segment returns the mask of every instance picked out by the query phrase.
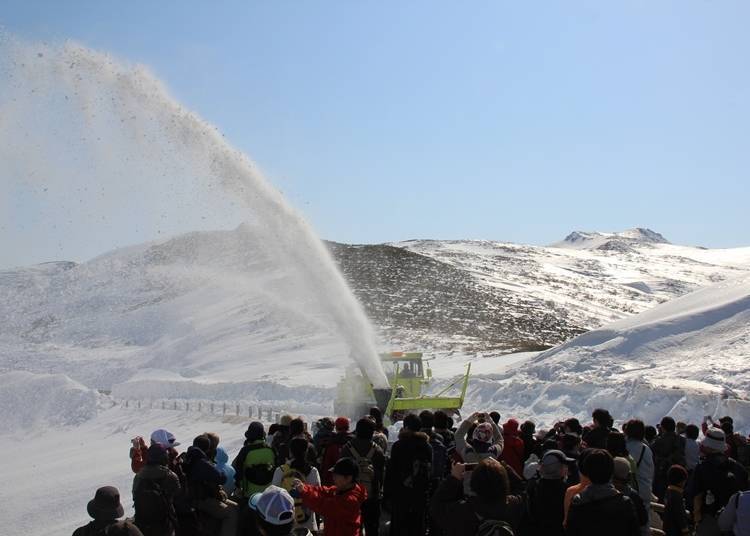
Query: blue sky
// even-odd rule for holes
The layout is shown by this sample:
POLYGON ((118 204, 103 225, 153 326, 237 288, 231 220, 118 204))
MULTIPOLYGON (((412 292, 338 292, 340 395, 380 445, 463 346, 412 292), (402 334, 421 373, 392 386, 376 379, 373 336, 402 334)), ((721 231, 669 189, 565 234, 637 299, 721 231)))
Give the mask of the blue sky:
POLYGON ((750 5, 746 2, 471 2, 175 2, 19 2, 0 4, 0 26, 24 39, 56 43, 71 39, 130 61, 148 65, 179 100, 219 127, 233 144, 246 151, 326 239, 364 243, 419 238, 479 238, 543 244, 557 241, 571 230, 617 230, 637 226, 652 227, 674 242, 719 247, 750 245, 750 179, 750 63, 750 5))

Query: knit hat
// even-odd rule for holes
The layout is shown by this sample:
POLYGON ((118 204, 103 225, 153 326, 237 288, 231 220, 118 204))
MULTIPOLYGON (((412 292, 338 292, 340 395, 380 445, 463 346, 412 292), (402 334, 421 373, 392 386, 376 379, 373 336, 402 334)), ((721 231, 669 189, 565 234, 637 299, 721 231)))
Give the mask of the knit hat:
POLYGON ((727 449, 725 432, 718 428, 711 428, 706 432, 706 436, 701 443, 701 446, 705 449, 709 449, 713 451, 724 453, 727 449))
POLYGON ((474 430, 472 437, 474 441, 485 443, 491 443, 493 436, 493 428, 491 424, 486 422, 478 424, 474 430))
POLYGON ((249 507, 257 513, 260 518, 269 524, 277 526, 291 524, 294 520, 294 514, 295 504, 294 500, 287 491, 277 486, 271 485, 266 488, 262 493, 256 493, 251 496, 248 502, 249 507))
POLYGON ((95 496, 87 505, 88 514, 95 520, 113 520, 124 516, 124 510, 120 502, 120 495, 118 489, 112 486, 106 486, 97 489, 95 496))
POLYGON ((148 449, 146 459, 148 464, 157 465, 167 465, 168 461, 168 457, 167 448, 160 443, 153 443, 148 449))
POLYGON ((180 443, 175 440, 175 436, 171 433, 165 429, 156 429, 151 435, 150 439, 152 443, 159 443, 163 445, 167 448, 172 448, 180 445, 180 443))
POLYGON ((255 421, 250 423, 247 430, 244 435, 248 441, 252 441, 263 440, 266 436, 264 427, 262 423, 255 421))
POLYGON ((338 431, 348 431, 350 426, 350 422, 348 418, 344 417, 338 417, 335 421, 335 429, 338 431))
POLYGON ((613 479, 621 482, 625 482, 629 481, 631 474, 631 467, 630 463, 626 458, 622 457, 615 457, 613 461, 614 465, 613 474, 613 479))
POLYGON ((567 457, 561 450, 548 450, 543 455, 539 465, 539 470, 540 474, 543 479, 557 479, 562 478, 563 469, 567 464, 576 461, 573 459, 567 457))

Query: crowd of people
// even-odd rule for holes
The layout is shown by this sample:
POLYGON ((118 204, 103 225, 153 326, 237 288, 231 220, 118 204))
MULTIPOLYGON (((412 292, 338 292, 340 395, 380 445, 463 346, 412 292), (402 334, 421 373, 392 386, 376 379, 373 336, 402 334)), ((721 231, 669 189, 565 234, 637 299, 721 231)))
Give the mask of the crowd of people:
POLYGON ((558 536, 721 535, 750 536, 750 494, 748 490, 749 439, 735 431, 731 416, 715 422, 707 416, 699 426, 664 417, 656 427, 634 418, 616 428, 608 410, 595 409, 590 425, 571 417, 546 430, 537 430, 533 421, 502 420, 499 412, 474 413, 455 426, 451 417, 442 411, 406 415, 398 432, 391 439, 377 407, 353 425, 346 417, 319 419, 309 431, 304 419, 285 416, 267 429, 261 422, 251 422, 244 434, 244 445, 231 462, 216 433, 200 434, 182 454, 175 436, 164 428, 152 432, 148 446, 143 438, 134 438, 130 453, 134 518, 125 520, 119 491, 111 486, 99 488, 87 508, 93 521, 75 531, 74 536, 108 535, 181 536, 275 536, 288 534, 338 536, 474 536, 558 536))

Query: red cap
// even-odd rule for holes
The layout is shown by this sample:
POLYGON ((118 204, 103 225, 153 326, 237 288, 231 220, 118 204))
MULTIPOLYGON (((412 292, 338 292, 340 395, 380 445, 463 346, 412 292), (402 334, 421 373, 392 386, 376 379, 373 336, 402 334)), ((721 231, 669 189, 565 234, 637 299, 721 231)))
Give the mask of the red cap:
POLYGON ((344 417, 338 417, 335 421, 335 429, 341 431, 348 431, 350 426, 350 422, 348 418, 344 417))

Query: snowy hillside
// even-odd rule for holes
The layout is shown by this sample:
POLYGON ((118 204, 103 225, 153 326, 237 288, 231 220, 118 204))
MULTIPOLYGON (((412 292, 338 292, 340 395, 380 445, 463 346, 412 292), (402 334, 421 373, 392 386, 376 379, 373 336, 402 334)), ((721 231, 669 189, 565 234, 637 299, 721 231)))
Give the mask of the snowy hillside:
MULTIPOLYGON (((166 391, 188 397, 236 389, 240 384, 250 400, 268 381, 280 386, 333 386, 345 365, 350 363, 349 350, 324 310, 296 289, 284 266, 275 265, 260 247, 252 227, 242 226, 235 230, 194 233, 114 251, 84 263, 58 262, 0 272, 0 371, 21 370, 43 374, 63 374, 90 388, 109 389, 128 380, 127 389, 145 396, 152 391, 166 391)), ((750 248, 713 250, 671 245, 654 231, 636 230, 618 234, 574 233, 552 248, 477 241, 412 241, 394 245, 353 246, 329 244, 351 287, 382 334, 382 349, 411 348, 432 351, 447 359, 545 349, 612 320, 624 318, 712 282, 750 272, 750 248)))
MULTIPOLYGON (((567 333, 580 333, 649 309, 657 305, 707 285, 750 272, 750 248, 715 250, 669 244, 659 233, 646 229, 634 229, 619 233, 572 233, 563 241, 547 247, 485 241, 445 241, 417 240, 394 244, 399 247, 438 261, 459 271, 474 280, 468 285, 487 295, 486 303, 501 304, 506 312, 521 320, 545 317, 556 319, 548 325, 555 336, 530 324, 518 339, 541 345, 558 344, 568 339, 567 333)), ((501 321, 487 327, 488 333, 506 324, 501 321)))
POLYGON ((587 420, 592 409, 599 407, 609 408, 617 419, 639 414, 649 422, 656 422, 664 415, 695 420, 704 415, 732 415, 741 430, 750 426, 750 276, 744 275, 697 291, 645 312, 582 335, 554 349, 524 359, 509 366, 499 364, 497 372, 476 379, 471 388, 472 405, 504 408, 507 413, 523 416, 531 415, 548 423, 562 415, 576 415, 587 420))

